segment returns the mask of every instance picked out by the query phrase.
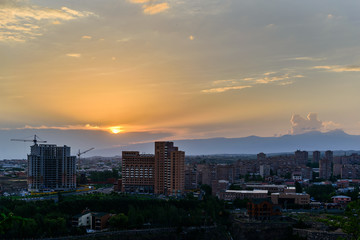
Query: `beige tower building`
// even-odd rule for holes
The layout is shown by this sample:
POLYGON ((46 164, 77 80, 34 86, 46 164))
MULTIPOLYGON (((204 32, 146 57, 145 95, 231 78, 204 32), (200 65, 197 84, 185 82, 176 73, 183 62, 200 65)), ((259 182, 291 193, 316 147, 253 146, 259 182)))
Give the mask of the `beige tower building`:
POLYGON ((185 186, 185 152, 179 151, 177 146, 176 148, 172 142, 155 142, 155 194, 178 195, 183 193, 185 186))

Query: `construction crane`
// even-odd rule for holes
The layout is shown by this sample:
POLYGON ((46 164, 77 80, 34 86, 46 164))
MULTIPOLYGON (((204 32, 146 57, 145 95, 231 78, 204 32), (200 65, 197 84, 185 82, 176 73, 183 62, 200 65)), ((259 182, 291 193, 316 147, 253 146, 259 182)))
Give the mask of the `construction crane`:
POLYGON ((78 166, 79 168, 81 161, 80 163, 80 159, 81 155, 82 155, 94 149, 95 148, 91 148, 89 149, 82 152, 81 153, 80 148, 77 154, 78 158, 78 166))
POLYGON ((34 142, 34 145, 37 145, 38 141, 40 143, 45 143, 48 141, 39 141, 38 138, 40 138, 36 135, 35 134, 33 140, 19 139, 10 139, 11 141, 15 141, 30 142, 34 142))
POLYGON ((78 159, 79 157, 79 160, 81 155, 86 153, 94 149, 95 148, 91 148, 89 149, 82 152, 81 153, 79 149, 79 152, 77 153, 78 159))

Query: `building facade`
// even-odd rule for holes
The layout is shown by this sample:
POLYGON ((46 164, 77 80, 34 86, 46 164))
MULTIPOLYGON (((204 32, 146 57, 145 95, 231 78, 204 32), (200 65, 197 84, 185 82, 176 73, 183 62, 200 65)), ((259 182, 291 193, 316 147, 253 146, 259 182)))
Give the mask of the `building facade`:
POLYGON ((273 204, 279 204, 286 207, 286 205, 291 204, 306 205, 310 203, 310 195, 305 193, 275 193, 271 194, 271 200, 273 204))
POLYGON ((306 165, 308 161, 308 152, 306 151, 302 151, 298 150, 296 151, 295 152, 295 160, 298 165, 306 165))
POLYGON ((332 173, 331 168, 331 160, 327 158, 324 158, 320 160, 319 167, 319 177, 326 180, 330 178, 332 173))
POLYGON ((227 190, 225 191, 220 193, 219 196, 220 199, 228 201, 232 201, 236 199, 263 199, 268 197, 268 190, 227 190))
POLYGON ((31 147, 31 152, 28 156, 28 190, 37 192, 41 191, 52 190, 58 191, 76 189, 76 157, 70 155, 70 147, 66 146, 58 146, 51 144, 36 144, 31 147))
POLYGON ((122 190, 126 192, 150 193, 154 193, 155 175, 155 160, 154 155, 146 154, 141 154, 136 151, 122 151, 122 190))
POLYGON ((155 142, 155 194, 175 195, 182 194, 185 188, 185 152, 178 150, 178 147, 175 147, 173 142, 155 142))
POLYGON ((313 156, 312 163, 319 163, 321 156, 321 155, 320 151, 313 151, 313 156))

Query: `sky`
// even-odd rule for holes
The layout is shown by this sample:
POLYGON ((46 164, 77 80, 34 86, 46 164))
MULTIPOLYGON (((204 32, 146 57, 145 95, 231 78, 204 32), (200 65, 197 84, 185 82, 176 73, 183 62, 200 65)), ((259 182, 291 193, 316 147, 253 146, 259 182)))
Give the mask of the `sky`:
POLYGON ((360 134, 359 92, 360 84, 360 28, 359 1, 319 0, 315 1, 261 0, 86 0, 69 1, 60 0, 0 0, 0 133, 7 142, 11 136, 24 138, 43 130, 54 131, 63 136, 71 132, 112 137, 116 136, 121 144, 159 140, 191 139, 219 137, 269 136, 341 129, 350 134, 360 134))

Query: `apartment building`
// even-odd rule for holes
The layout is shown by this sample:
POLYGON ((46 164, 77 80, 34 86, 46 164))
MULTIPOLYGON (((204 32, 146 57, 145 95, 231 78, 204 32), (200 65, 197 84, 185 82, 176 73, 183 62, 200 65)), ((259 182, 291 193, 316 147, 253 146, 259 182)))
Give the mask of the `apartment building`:
POLYGON ((34 144, 31 148, 31 152, 28 156, 28 191, 33 191, 37 192, 41 191, 52 190, 58 191, 76 189, 76 157, 70 155, 70 147, 66 146, 59 146, 52 144, 34 144))

